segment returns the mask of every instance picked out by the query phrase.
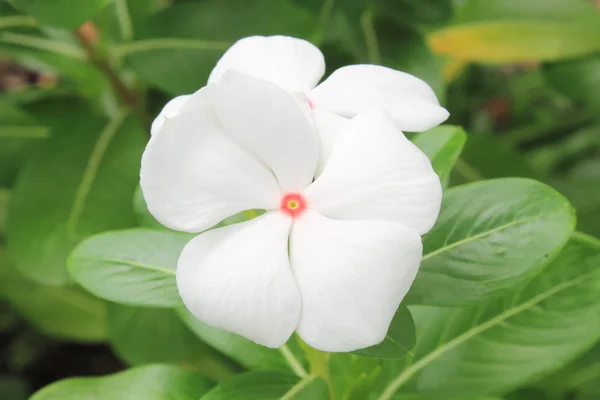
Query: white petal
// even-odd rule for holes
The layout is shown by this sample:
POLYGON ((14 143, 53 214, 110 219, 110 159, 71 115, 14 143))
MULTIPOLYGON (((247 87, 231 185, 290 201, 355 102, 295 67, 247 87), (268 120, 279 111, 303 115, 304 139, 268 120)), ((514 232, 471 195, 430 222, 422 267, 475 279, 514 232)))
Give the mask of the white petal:
POLYGON ((157 134, 161 129, 164 123, 165 119, 174 117, 179 115, 180 110, 186 102, 192 95, 183 95, 175 98, 169 101, 163 108, 159 114, 153 122, 151 126, 151 135, 157 134))
POLYGON ((398 222, 422 234, 430 230, 437 218, 441 204, 442 194, 441 184, 427 157, 399 131, 389 116, 383 112, 371 112, 359 116, 350 121, 350 130, 339 136, 325 170, 305 192, 310 208, 326 216, 337 219, 360 220, 381 220, 398 222))
POLYGON ((217 88, 215 104, 218 116, 225 130, 234 140, 268 166, 278 178, 281 188, 285 191, 303 191, 312 181, 317 164, 319 148, 318 134, 294 97, 273 83, 235 70, 230 70, 224 76, 217 88))
POLYGON ((177 284, 182 298, 187 308, 200 320, 212 326, 239 334, 257 343, 270 347, 278 347, 284 344, 297 327, 301 306, 300 296, 290 268, 287 248, 291 219, 278 212, 271 212, 250 221, 212 230, 201 234, 186 245, 179 259, 177 270, 177 284))
POLYGON ((319 161, 315 176, 319 176, 324 169, 330 157, 335 143, 339 136, 349 130, 350 120, 327 111, 321 110, 316 110, 313 114, 317 129, 318 129, 320 138, 320 144, 319 161))
POLYGON ((378 109, 384 109, 392 116, 401 130, 412 132, 418 132, 430 129, 446 120, 450 114, 440 106, 436 96, 427 83, 409 74, 382 66, 370 65, 353 65, 338 69, 326 80, 317 87, 309 96, 316 108, 322 108, 346 117, 353 117, 363 112, 378 109))
POLYGON ((290 238, 291 263, 302 298, 302 311, 297 332, 306 343, 315 348, 325 351, 351 351, 377 344, 384 339, 392 319, 399 305, 415 278, 422 254, 421 238, 417 233, 396 223, 377 221, 344 221, 329 219, 311 211, 307 211, 295 220, 290 238))
POLYGON ((201 91, 193 95, 186 104, 185 111, 177 117, 166 120, 160 134, 152 137, 142 157, 141 176, 141 187, 150 212, 162 224, 172 229, 190 232, 200 232, 216 224, 227 217, 247 209, 274 209, 279 207, 281 193, 274 175, 253 157, 222 133, 211 107, 187 108, 190 103, 204 104, 201 97, 210 95, 210 91, 201 91))
POLYGON ((308 91, 314 88, 324 74, 325 68, 324 57, 318 48, 305 40, 283 36, 254 36, 242 39, 235 43, 223 56, 219 61, 209 77, 209 83, 217 83, 223 76, 228 69, 233 68, 249 74, 269 80, 288 90, 308 91))

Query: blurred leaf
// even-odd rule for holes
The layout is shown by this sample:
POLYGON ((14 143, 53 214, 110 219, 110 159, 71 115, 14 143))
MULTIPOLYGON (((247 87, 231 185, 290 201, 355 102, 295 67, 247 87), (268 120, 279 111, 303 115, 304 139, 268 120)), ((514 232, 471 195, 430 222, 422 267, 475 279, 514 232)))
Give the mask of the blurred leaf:
POLYGON ((137 217, 138 222, 141 226, 156 229, 168 229, 159 223, 150 213, 148 209, 140 186, 138 185, 134 195, 133 205, 135 213, 137 217))
POLYGON ((146 365, 115 374, 102 377, 70 378, 49 385, 34 394, 30 400, 165 400, 197 400, 208 391, 211 385, 197 373, 173 366, 161 365, 146 365))
POLYGON ((12 269, 5 254, 0 249, 0 298, 4 299, 18 312, 42 331, 48 334, 62 338, 80 341, 100 341, 105 339, 107 334, 106 319, 106 306, 103 301, 92 296, 78 288, 70 286, 58 287, 44 286, 29 281, 12 269))
POLYGON ((600 110, 600 55, 595 55, 587 58, 546 65, 544 71, 550 84, 568 97, 576 101, 581 103, 588 108, 595 111, 600 110))
POLYGON ((598 11, 588 0, 465 0, 457 3, 455 14, 454 23, 461 23, 484 20, 529 19, 566 21, 597 20, 600 16, 598 11))
POLYGON ((8 249, 16 265, 22 272, 36 281, 51 284, 63 284, 69 280, 66 268, 66 258, 75 245, 90 235, 108 230, 125 228, 135 224, 131 201, 139 179, 139 163, 144 144, 144 134, 135 120, 121 113, 108 123, 91 113, 71 114, 72 110, 64 110, 55 117, 68 126, 66 131, 56 133, 54 137, 48 139, 22 171, 13 192, 7 225, 7 239, 8 249))
POLYGON ((254 400, 258 399, 263 400, 327 400, 329 397, 326 384, 320 377, 314 375, 310 375, 304 378, 273 372, 249 372, 237 376, 225 382, 221 383, 200 399, 203 400, 254 400))
POLYGON ((403 23, 418 24, 437 24, 443 22, 452 16, 452 0, 375 0, 375 4, 383 14, 388 15, 403 23))
POLYGON ((26 381, 21 378, 16 377, 7 375, 0 375, 0 399, 5 400, 28 400, 30 392, 29 386, 26 381))
POLYGON ((583 25, 578 22, 568 23, 561 22, 541 21, 504 20, 502 21, 493 21, 475 22, 462 25, 453 25, 431 33, 428 38, 429 43, 434 52, 462 60, 489 63, 505 63, 531 61, 552 61, 586 55, 600 50, 600 25, 596 26, 583 25))
POLYGON ((489 135, 483 135, 471 134, 468 138, 460 158, 452 172, 451 181, 453 185, 472 182, 487 179, 508 177, 541 178, 539 174, 530 165, 526 157, 515 150, 507 143, 500 138, 489 135))
POLYGON ((236 334, 209 326, 198 320, 185 308, 181 308, 177 311, 183 320, 198 337, 222 353, 233 359, 242 365, 250 369, 282 371, 295 374, 301 377, 306 376, 305 363, 301 356, 302 352, 296 345, 293 338, 288 341, 288 343, 277 349, 269 348, 257 344, 236 334))
POLYGON ((431 52, 423 36, 419 33, 404 26, 400 25, 389 18, 383 17, 378 17, 375 21, 375 27, 381 54, 381 61, 383 65, 412 74, 426 81, 433 89, 442 102, 444 101, 446 87, 443 79, 441 65, 437 56, 431 52))
POLYGON ((0 237, 4 236, 5 230, 5 226, 8 212, 8 208, 10 197, 10 190, 0 188, 0 237))
POLYGON ((467 136, 462 128, 453 126, 444 125, 432 129, 426 132, 419 133, 412 138, 413 143, 423 151, 429 158, 436 173, 438 174, 443 185, 447 186, 451 171, 458 159, 467 140, 467 136))
POLYGON ((525 287, 503 298, 485 303, 473 309, 440 309, 419 307, 415 314, 418 329, 423 335, 419 340, 416 362, 402 373, 405 378, 423 369, 418 381, 418 390, 428 395, 441 394, 445 396, 493 393, 507 391, 555 370, 597 341, 600 336, 600 301, 597 294, 600 287, 600 240, 577 233, 563 251, 546 269, 525 287))
POLYGON ((353 353, 362 356, 376 358, 402 358, 410 354, 416 343, 416 339, 413 320, 409 310, 402 304, 398 309, 391 323, 385 338, 380 344, 366 348, 354 351, 353 353))
POLYGON ((469 306, 511 290, 517 285, 528 280, 552 259, 567 242, 575 227, 574 211, 568 201, 552 188, 539 182, 527 179, 508 178, 475 183, 450 189, 445 193, 439 218, 435 226, 424 238, 423 258, 419 272, 405 300, 407 304, 435 305, 448 307, 457 306, 469 306))
POLYGON ((19 169, 22 165, 33 145, 49 136, 49 130, 33 117, 23 110, 9 103, 0 100, 0 186, 11 186, 19 169))
POLYGON ((83 1, 77 0, 53 0, 50 2, 46 0, 9 0, 15 7, 35 17, 42 23, 68 29, 75 28, 82 24, 92 17, 102 8, 108 4, 111 0, 87 0, 83 1))
POLYGON ((74 279, 89 291, 100 297, 119 303, 133 305, 159 307, 174 307, 182 305, 176 286, 175 273, 178 257, 191 236, 183 233, 143 229, 132 229, 123 231, 107 232, 88 238, 75 248, 68 259, 68 269, 74 279))
POLYGON ((189 366, 199 371, 205 376, 215 380, 221 380, 230 376, 232 371, 230 366, 219 361, 219 357, 212 349, 198 339, 182 321, 173 309, 142 308, 111 304, 108 309, 109 340, 115 352, 126 362, 133 365, 155 363, 166 363, 189 366))
POLYGON ((205 85, 210 72, 224 51, 237 40, 245 36, 278 34, 300 37, 307 37, 312 33, 316 25, 309 13, 294 5, 288 0, 206 0, 199 2, 179 2, 155 15, 147 21, 146 30, 140 35, 147 40, 135 41, 116 50, 120 56, 127 56, 127 61, 145 81, 173 95, 194 92, 205 85))

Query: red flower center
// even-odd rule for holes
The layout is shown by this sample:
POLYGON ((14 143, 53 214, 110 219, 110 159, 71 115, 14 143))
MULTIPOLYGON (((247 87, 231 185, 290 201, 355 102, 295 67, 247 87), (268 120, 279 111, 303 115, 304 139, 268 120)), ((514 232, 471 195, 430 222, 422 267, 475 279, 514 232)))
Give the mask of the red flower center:
POLYGON ((289 215, 293 217, 297 216, 303 212, 306 208, 306 202, 304 198, 301 194, 295 193, 289 193, 284 195, 281 202, 280 208, 282 212, 289 215))

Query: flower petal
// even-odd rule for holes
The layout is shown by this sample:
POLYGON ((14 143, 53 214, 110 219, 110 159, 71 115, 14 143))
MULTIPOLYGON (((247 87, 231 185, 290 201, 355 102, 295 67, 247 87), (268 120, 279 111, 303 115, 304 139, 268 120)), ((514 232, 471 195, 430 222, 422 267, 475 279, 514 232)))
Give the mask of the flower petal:
POLYGON ((192 108, 187 106, 196 102, 203 105, 202 97, 211 95, 209 90, 203 90, 193 95, 186 104, 184 112, 177 117, 166 120, 160 134, 152 137, 142 157, 141 176, 141 187, 150 212, 162 224, 172 229, 190 232, 200 232, 216 224, 227 217, 247 209, 274 209, 279 207, 278 203, 282 195, 275 178, 271 172, 222 132, 210 106, 192 108))
POLYGON ((278 212, 271 212, 247 222, 216 229, 201 234, 188 243, 180 256, 177 269, 177 283, 180 294, 187 308, 200 320, 212 326, 239 334, 262 345, 270 347, 278 347, 284 344, 297 327, 301 306, 300 296, 290 268, 287 248, 291 219, 278 212))
POLYGON ((325 63, 323 55, 318 48, 305 40, 283 36, 255 36, 241 39, 226 51, 213 70, 209 78, 208 83, 218 83, 228 69, 232 68, 271 81, 287 90, 309 91, 314 88, 324 74, 325 68, 325 63))
POLYGON ((326 80, 317 87, 309 96, 316 108, 322 108, 346 117, 353 117, 363 112, 378 109, 384 109, 392 116, 401 130, 412 132, 426 131, 448 119, 449 113, 440 106, 436 96, 427 83, 409 74, 382 66, 370 65, 353 65, 338 69, 326 80))
POLYGON ((438 217, 442 196, 442 188, 438 177, 433 170, 430 162, 426 156, 400 132, 388 115, 383 111, 362 114, 350 121, 350 130, 339 136, 325 170, 305 192, 308 204, 311 209, 331 218, 354 220, 381 220, 398 222, 422 234, 430 230, 438 217))
POLYGON ((192 95, 183 95, 174 98, 167 103, 153 122, 151 126, 151 135, 155 135, 160 131, 164 123, 165 119, 169 118, 173 118, 179 114, 180 110, 186 102, 192 95))
POLYGON ((339 136, 345 133, 349 128, 350 120, 330 112, 322 110, 316 110, 313 114, 316 126, 319 132, 320 140, 319 162, 317 168, 317 172, 314 176, 318 176, 321 174, 329 160, 335 143, 339 136))
POLYGON ((297 332, 306 343, 315 348, 325 351, 350 351, 378 344, 384 339, 390 324, 399 305, 415 278, 422 255, 421 238, 417 233, 396 223, 380 221, 343 221, 330 219, 308 210, 295 220, 290 238, 291 263, 302 298, 302 311, 297 332))
POLYGON ((217 87, 215 105, 218 116, 225 130, 234 140, 268 166, 278 178, 281 188, 285 191, 302 191, 309 185, 313 178, 318 159, 319 139, 316 131, 298 103, 292 95, 273 83, 235 70, 230 70, 225 74, 217 87))

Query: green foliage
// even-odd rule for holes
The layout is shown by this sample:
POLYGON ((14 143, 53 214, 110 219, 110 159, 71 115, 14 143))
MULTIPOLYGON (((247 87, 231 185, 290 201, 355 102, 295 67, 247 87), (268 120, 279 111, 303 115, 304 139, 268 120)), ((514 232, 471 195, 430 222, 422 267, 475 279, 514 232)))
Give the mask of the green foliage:
MULTIPOLYGON (((25 400, 34 388, 50 384, 33 395, 31 400, 393 400, 591 400, 600 397, 600 240, 600 227, 600 8, 589 0, 0 0, 0 335, 0 399, 25 400), (280 34, 308 39, 323 51, 327 65, 326 76, 341 66, 360 63, 379 64, 411 73, 427 82, 451 114, 448 124, 408 137, 428 156, 445 189, 441 213, 435 227, 423 237, 424 255, 418 275, 381 344, 349 353, 324 353, 306 346, 295 333, 281 349, 268 348, 200 322, 184 308, 177 290, 175 271, 180 251, 194 235, 167 230, 148 211, 139 184, 140 157, 149 137, 149 124, 168 100, 176 95, 193 93, 205 84, 214 65, 231 44, 244 36, 280 34), (75 350, 95 349, 108 357, 99 361, 90 357, 88 369, 59 351, 64 341, 95 344, 75 350), (110 375, 120 367, 110 354, 134 368, 110 375), (35 369, 49 358, 52 372, 35 369), (63 364, 77 364, 75 368, 63 370, 63 364)), ((258 217, 265 210, 248 210, 221 221, 216 228, 258 217)))
POLYGON ((45 388, 34 395, 30 400, 79 400, 83 399, 94 400, 197 400, 210 389, 210 384, 196 373, 173 366, 155 365, 149 365, 135 368, 111 376, 95 378, 74 378, 58 382, 45 388))
POLYGON ((272 372, 250 372, 236 377, 215 387, 211 391, 201 398, 201 400, 251 400, 259 398, 266 400, 325 400, 329 399, 326 383, 316 375, 311 375, 304 378, 300 378, 290 375, 272 372))
POLYGON ((139 129, 135 120, 121 112, 109 122, 88 111, 60 120, 65 130, 55 130, 54 136, 41 146, 23 169, 13 191, 7 226, 8 249, 18 269, 38 282, 52 284, 64 284, 69 280, 66 268, 66 258, 75 245, 84 238, 95 233, 132 226, 135 222, 131 202, 137 182, 140 155, 143 148, 143 134, 139 129), (110 187, 110 194, 105 193, 110 187))
POLYGON ((419 273, 407 297, 408 303, 447 306, 465 306, 475 304, 485 299, 511 290, 518 284, 527 280, 557 254, 570 237, 575 225, 574 211, 566 200, 554 190, 536 181, 520 179, 500 179, 456 187, 446 192, 437 224, 424 240, 424 254, 419 273))
POLYGON ((44 0, 9 0, 15 7, 37 18, 41 23, 55 26, 63 28, 75 28, 94 16, 94 14, 107 5, 112 0, 88 0, 84 1, 74 0, 54 0, 51 2, 44 0))
POLYGON ((70 255, 68 264, 70 273, 75 280, 88 290, 98 296, 115 302, 132 305, 173 308, 181 305, 175 282, 175 270, 178 256, 191 236, 184 234, 165 231, 156 231, 144 229, 134 229, 130 230, 110 232, 91 237, 79 245, 70 255))

